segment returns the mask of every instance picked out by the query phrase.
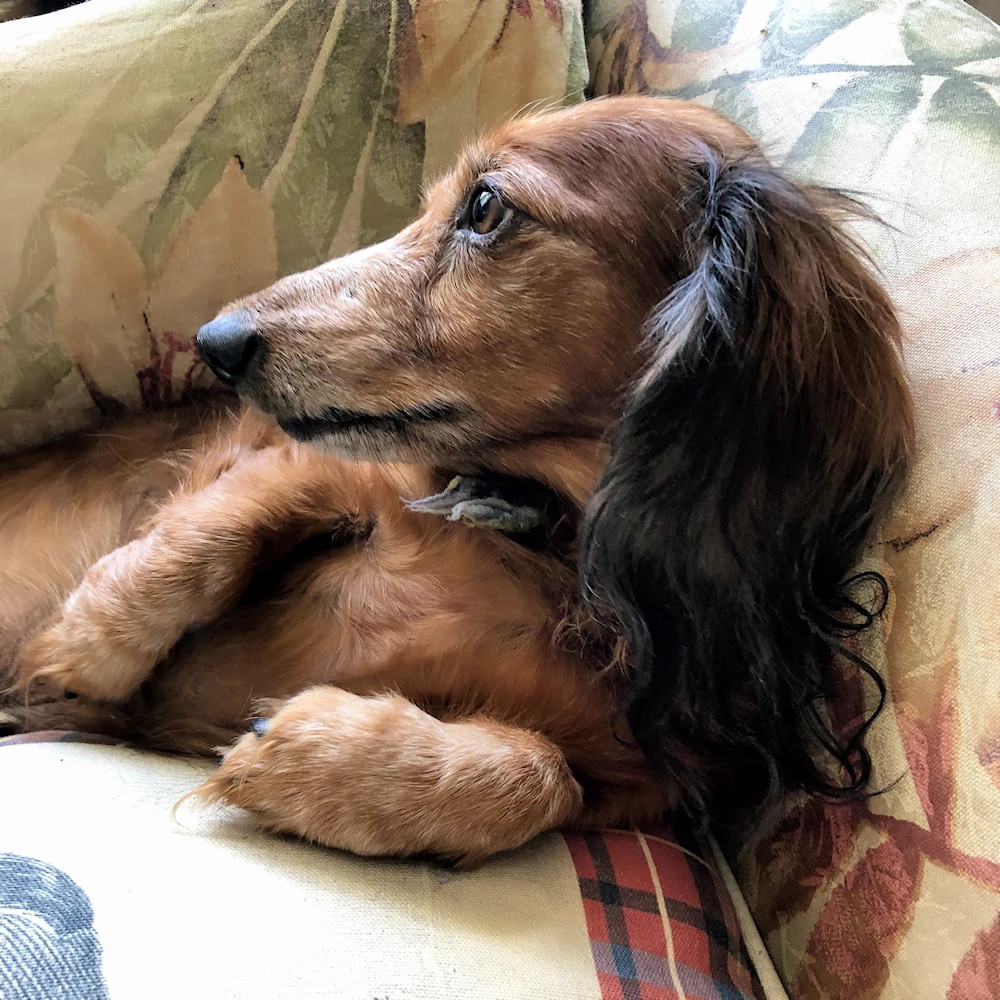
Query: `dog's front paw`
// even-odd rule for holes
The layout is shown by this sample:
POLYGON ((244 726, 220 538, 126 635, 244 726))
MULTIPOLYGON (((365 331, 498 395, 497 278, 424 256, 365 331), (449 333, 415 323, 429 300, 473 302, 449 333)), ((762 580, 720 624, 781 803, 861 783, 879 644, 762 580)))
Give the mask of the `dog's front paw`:
POLYGON ((224 751, 220 748, 221 757, 217 770, 200 786, 191 793, 192 797, 206 803, 213 802, 236 807, 256 813, 260 821, 276 829, 289 829, 288 814, 304 803, 302 784, 314 777, 307 747, 299 745, 300 728, 295 724, 283 725, 284 716, 279 715, 277 726, 271 718, 254 718, 250 724, 250 730, 224 751))
POLYGON ((370 806, 370 794, 359 794, 358 785, 371 758, 365 746, 352 739, 352 730, 365 722, 365 708, 373 709, 372 702, 337 688, 326 686, 306 690, 283 703, 269 702, 263 708, 271 717, 251 721, 250 730, 224 752, 218 768, 205 782, 191 793, 191 797, 204 803, 224 804, 252 812, 259 823, 272 830, 296 835, 318 843, 370 854, 373 834, 364 818, 370 806))
POLYGON ((19 669, 20 687, 25 690, 32 688, 79 695, 98 701, 117 702, 126 700, 148 676, 155 664, 141 653, 103 635, 93 626, 68 617, 60 619, 32 639, 24 650, 19 669))
POLYGON ((514 535, 530 533, 543 523, 544 492, 542 487, 506 476, 490 476, 478 477, 456 476, 441 493, 419 500, 407 501, 407 507, 413 511, 441 516, 453 521, 462 521, 476 527, 491 529, 514 535))

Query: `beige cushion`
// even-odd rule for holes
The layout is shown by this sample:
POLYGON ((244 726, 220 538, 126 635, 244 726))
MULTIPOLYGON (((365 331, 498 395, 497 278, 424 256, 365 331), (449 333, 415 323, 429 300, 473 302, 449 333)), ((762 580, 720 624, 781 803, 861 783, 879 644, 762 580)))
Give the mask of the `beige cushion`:
POLYGON ((696 1000, 759 1000, 763 996, 723 880, 703 859, 696 841, 655 834, 549 835, 466 874, 425 863, 366 859, 257 832, 246 815, 181 809, 175 822, 169 816, 174 803, 211 769, 212 764, 74 742, 44 742, 0 746, 0 776, 4 818, 0 826, 0 995, 6 1000, 159 1000, 221 1000, 228 997, 466 1000, 597 1000, 638 995, 696 1000))

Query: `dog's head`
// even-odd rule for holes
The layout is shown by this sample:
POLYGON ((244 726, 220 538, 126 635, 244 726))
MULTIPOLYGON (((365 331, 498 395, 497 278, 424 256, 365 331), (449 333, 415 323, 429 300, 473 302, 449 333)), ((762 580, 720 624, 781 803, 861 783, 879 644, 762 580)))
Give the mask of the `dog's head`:
POLYGON ((394 238, 280 282, 233 305, 198 336, 202 352, 217 372, 298 438, 319 441, 351 456, 435 463, 461 471, 494 469, 537 478, 589 502, 581 559, 589 595, 618 621, 631 647, 632 677, 626 712, 638 741, 701 805, 729 778, 752 771, 766 788, 830 787, 809 756, 817 740, 841 762, 847 786, 863 784, 868 768, 854 738, 833 737, 817 708, 824 661, 850 628, 842 587, 874 519, 886 512, 904 473, 910 430, 909 402, 896 355, 898 330, 892 307, 835 218, 847 204, 833 194, 800 186, 767 164, 745 132, 715 113, 690 103, 617 97, 512 122, 469 147, 454 170, 428 193, 423 214, 394 238))
POLYGON ((749 146, 735 127, 699 107, 666 101, 602 101, 508 124, 468 148, 452 171, 427 193, 423 215, 393 238, 278 283, 227 308, 224 316, 202 330, 198 345, 213 368, 296 437, 317 440, 353 456, 425 461, 467 460, 473 454, 488 462, 526 442, 570 436, 600 439, 619 412, 622 393, 641 364, 641 322, 684 270, 682 236, 693 206, 683 204, 698 176, 701 142, 710 141, 719 152, 749 146))

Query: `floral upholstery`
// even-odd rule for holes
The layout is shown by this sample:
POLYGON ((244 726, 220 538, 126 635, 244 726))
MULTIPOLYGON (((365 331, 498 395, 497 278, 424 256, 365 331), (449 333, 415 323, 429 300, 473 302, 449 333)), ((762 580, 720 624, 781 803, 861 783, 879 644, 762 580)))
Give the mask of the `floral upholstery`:
MULTIPOLYGON (((915 399, 918 441, 913 482, 890 522, 882 526, 864 562, 890 581, 893 600, 866 652, 890 683, 890 703, 869 737, 879 795, 851 806, 795 801, 760 822, 749 840, 733 846, 743 889, 791 996, 803 1000, 975 1000, 1000 996, 1000 300, 1000 29, 957 0, 744 0, 665 0, 661 2, 597 2, 589 12, 588 47, 595 93, 643 91, 695 98, 732 116, 762 141, 773 160, 803 178, 859 192, 889 226, 859 226, 901 311, 905 332, 904 359, 915 399)), ((852 687, 831 708, 852 716, 861 705, 862 692, 852 687)))

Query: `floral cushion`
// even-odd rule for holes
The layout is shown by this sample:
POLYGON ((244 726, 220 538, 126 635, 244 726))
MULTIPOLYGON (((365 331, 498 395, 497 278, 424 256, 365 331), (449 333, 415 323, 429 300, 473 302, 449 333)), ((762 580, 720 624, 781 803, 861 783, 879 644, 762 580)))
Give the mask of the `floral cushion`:
POLYGON ((424 863, 368 860, 257 832, 242 814, 226 817, 182 807, 173 821, 170 808, 212 765, 54 738, 51 734, 0 746, 0 786, 4 791, 4 819, 0 827, 0 995, 6 1000, 153 1000, 242 998, 372 1000, 761 1000, 765 998, 719 869, 703 860, 703 846, 682 832, 549 835, 474 872, 460 873, 424 863))
POLYGON ((72 9, 0 25, 0 352, 0 453, 37 443, 94 421, 103 412, 156 408, 213 382, 193 353, 193 333, 226 302, 330 256, 391 235, 417 213, 421 185, 446 169, 469 136, 532 102, 582 98, 586 74, 580 6, 572 0, 495 0, 457 7, 446 0, 356 2, 317 0, 91 0, 72 9))
MULTIPOLYGON (((911 486, 889 524, 884 524, 865 561, 891 581, 893 600, 866 652, 888 679, 892 699, 869 738, 881 795, 847 806, 795 800, 764 821, 737 852, 741 883, 791 997, 805 1000, 979 1000, 1000 996, 1000 376, 1000 29, 958 0, 788 0, 594 2, 587 27, 595 92, 648 91, 694 98, 730 114, 762 140, 773 159, 804 178, 862 193, 892 228, 860 225, 903 315, 906 365, 916 403, 918 454, 911 486)), ((846 691, 839 705, 858 703, 859 691, 846 691)))

